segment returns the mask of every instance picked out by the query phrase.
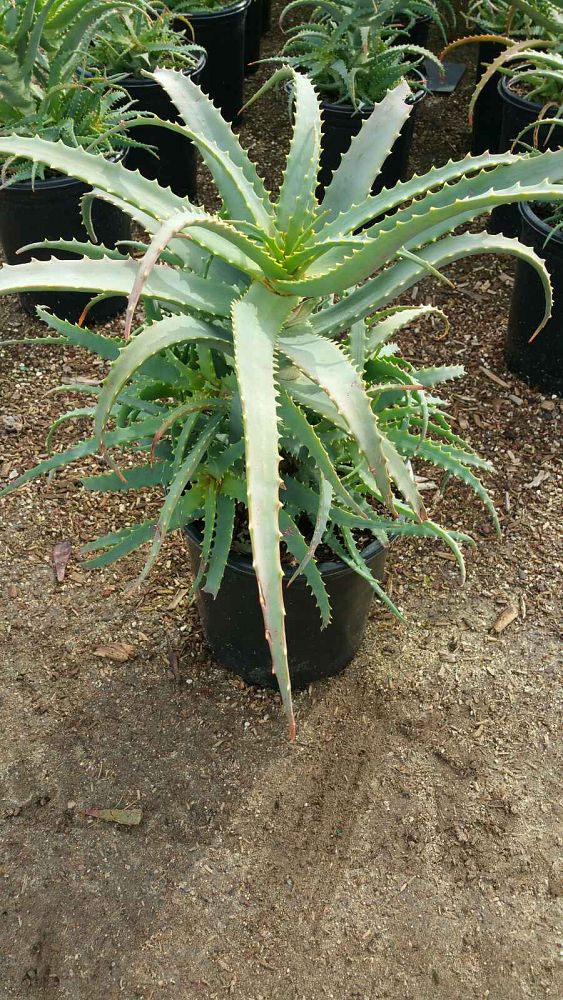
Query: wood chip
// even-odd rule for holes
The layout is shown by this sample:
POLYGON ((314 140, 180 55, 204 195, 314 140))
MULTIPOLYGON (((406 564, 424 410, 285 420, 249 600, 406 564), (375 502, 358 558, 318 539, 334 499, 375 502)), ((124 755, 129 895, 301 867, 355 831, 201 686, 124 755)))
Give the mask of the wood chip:
POLYGON ((89 817, 99 819, 103 821, 116 823, 121 825, 134 826, 139 825, 142 819, 142 812, 141 808, 125 809, 116 808, 110 809, 88 808, 83 813, 89 817))
POLYGON ((510 384, 505 381, 484 366, 479 366, 478 370, 493 382, 498 385, 504 388, 509 389, 511 388, 510 384))
POLYGON ((494 623, 490 631, 497 635, 501 633, 512 623, 518 618, 519 612, 517 607, 513 606, 514 607, 509 607, 503 610, 494 623))
POLYGON ((168 606, 167 605, 167 610, 175 610, 178 606, 184 599, 189 592, 190 588, 185 588, 178 591, 168 606))

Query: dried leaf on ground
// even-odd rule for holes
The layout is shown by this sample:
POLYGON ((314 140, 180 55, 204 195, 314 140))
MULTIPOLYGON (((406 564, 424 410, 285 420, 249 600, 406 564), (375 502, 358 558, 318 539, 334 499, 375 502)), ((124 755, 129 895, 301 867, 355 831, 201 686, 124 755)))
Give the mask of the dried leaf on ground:
POLYGON ((57 581, 61 583, 64 581, 66 569, 72 549, 72 544, 68 540, 64 540, 57 543, 54 547, 52 557, 53 564, 57 581))
POLYGON ((95 650, 94 655, 103 658, 107 658, 119 662, 125 662, 131 658, 135 652, 135 647, 130 644, 122 642, 115 642, 100 646, 95 650))
POLYGON ((139 825, 142 819, 142 810, 139 808, 128 809, 110 808, 101 809, 97 808, 89 808, 84 811, 84 814, 89 817, 99 819, 103 821, 116 823, 121 825, 134 826, 139 825))
POLYGON ((502 633, 508 626, 518 618, 518 607, 509 607, 504 609, 493 624, 491 631, 496 634, 502 633))

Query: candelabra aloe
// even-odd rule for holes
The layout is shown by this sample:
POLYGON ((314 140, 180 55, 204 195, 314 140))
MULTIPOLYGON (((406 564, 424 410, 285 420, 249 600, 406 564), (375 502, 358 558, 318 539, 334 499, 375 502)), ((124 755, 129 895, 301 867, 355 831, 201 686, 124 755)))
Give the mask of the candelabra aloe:
POLYGON ((26 156, 83 179, 100 196, 129 213, 150 234, 140 262, 92 243, 63 245, 80 259, 5 266, 0 272, 0 293, 58 287, 129 296, 123 338, 108 338, 42 313, 64 342, 84 345, 110 361, 109 375, 97 392, 96 405, 70 413, 93 416, 93 437, 42 462, 6 488, 8 493, 36 476, 101 449, 114 471, 86 482, 87 488, 120 489, 163 483, 167 489, 160 517, 102 538, 88 548, 106 548, 98 563, 118 558, 144 542, 152 543, 143 577, 155 561, 165 532, 197 519, 204 520, 202 564, 208 590, 217 591, 231 543, 235 503, 246 505, 254 565, 272 662, 293 731, 291 691, 286 648, 280 541, 299 562, 327 623, 331 611, 312 551, 321 536, 345 562, 370 579, 352 531, 442 537, 461 560, 458 543, 465 538, 434 523, 428 516, 407 459, 426 458, 468 484, 492 508, 475 470, 485 465, 450 429, 439 402, 425 391, 460 369, 414 369, 392 351, 387 340, 406 323, 429 312, 427 305, 403 310, 393 302, 422 277, 460 258, 489 251, 513 254, 530 262, 542 278, 549 315, 552 294, 545 266, 531 249, 509 239, 480 232, 452 235, 453 229, 499 204, 524 198, 554 202, 562 197, 563 153, 466 157, 371 196, 372 181, 409 113, 408 86, 402 82, 376 107, 345 155, 320 206, 315 198, 321 131, 319 105, 310 80, 285 67, 269 83, 290 77, 295 100, 294 129, 280 195, 274 202, 234 134, 199 88, 177 71, 159 70, 154 75, 172 98, 187 125, 166 125, 193 138, 213 176, 223 202, 221 214, 212 215, 103 157, 39 139, 0 138, 0 154, 26 156), (110 449, 132 445, 149 453, 149 461, 121 470, 110 449), (132 328, 138 300, 146 307, 143 325, 132 328), (309 541, 302 533, 304 515, 312 525, 309 541))

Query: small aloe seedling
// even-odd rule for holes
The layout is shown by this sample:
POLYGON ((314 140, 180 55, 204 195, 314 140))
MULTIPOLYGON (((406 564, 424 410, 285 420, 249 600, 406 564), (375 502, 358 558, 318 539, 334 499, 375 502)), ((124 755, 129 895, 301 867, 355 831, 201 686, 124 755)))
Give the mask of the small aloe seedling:
POLYGON ((197 520, 204 522, 201 574, 195 582, 216 594, 231 546, 236 504, 246 508, 254 564, 272 662, 293 734, 294 724, 284 622, 282 539, 315 596, 325 625, 330 619, 330 605, 313 552, 320 538, 379 591, 359 552, 357 529, 385 538, 388 533, 444 539, 463 566, 459 544, 468 537, 435 524, 426 510, 409 460, 425 459, 469 485, 495 515, 477 472, 488 467, 451 429, 441 401, 431 391, 439 381, 461 375, 459 367, 417 368, 403 360, 389 342, 403 326, 433 310, 426 305, 405 309, 395 301, 425 275, 472 254, 507 252, 529 262, 541 277, 546 295, 546 319, 551 309, 551 286, 543 261, 531 249, 503 236, 453 231, 499 204, 520 200, 560 201, 563 193, 563 151, 523 157, 509 153, 452 161, 372 197, 371 184, 410 112, 408 85, 400 83, 377 105, 343 157, 320 206, 315 198, 321 139, 320 105, 310 80, 286 67, 276 72, 269 83, 290 79, 295 103, 293 133, 281 189, 275 201, 227 123, 199 88, 179 72, 161 69, 153 75, 173 99, 186 125, 162 124, 193 139, 212 174, 222 200, 221 213, 213 215, 102 156, 39 139, 0 136, 0 155, 24 156, 81 179, 100 197, 128 212, 149 234, 140 261, 93 243, 50 244, 74 252, 76 261, 38 261, 0 269, 0 293, 49 288, 91 290, 97 297, 121 294, 130 297, 123 338, 109 338, 41 313, 63 342, 82 345, 109 360, 108 378, 94 391, 94 404, 66 416, 92 416, 93 435, 75 447, 51 456, 7 487, 6 493, 46 472, 100 450, 107 456, 113 471, 85 481, 85 488, 127 490, 161 483, 167 488, 159 519, 128 526, 89 545, 99 566, 149 543, 145 576, 155 560, 166 532, 197 520), (135 464, 115 463, 114 448, 134 447, 135 464), (145 319, 135 326, 137 301, 143 301, 145 319), (301 532, 304 517, 312 527, 308 537, 301 532))

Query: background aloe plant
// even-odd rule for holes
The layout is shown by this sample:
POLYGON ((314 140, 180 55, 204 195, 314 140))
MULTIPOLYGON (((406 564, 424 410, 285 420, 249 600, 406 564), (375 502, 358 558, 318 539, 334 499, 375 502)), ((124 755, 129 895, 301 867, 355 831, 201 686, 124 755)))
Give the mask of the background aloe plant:
POLYGON ((142 0, 136 0, 135 8, 118 10, 110 20, 103 22, 95 33, 88 55, 88 63, 98 72, 131 74, 139 78, 144 71, 160 67, 180 69, 194 69, 205 52, 202 47, 187 42, 185 38, 174 29, 174 20, 178 17, 162 4, 149 4, 142 0))
MULTIPOLYGON (((77 78, 75 74, 85 66, 88 47, 94 33, 99 26, 118 11, 133 8, 135 0, 55 0, 29 0, 15 4, 9 0, 0 0, 0 130, 31 136, 39 135, 52 140, 62 138, 68 145, 83 145, 107 152, 128 143, 123 134, 127 124, 134 116, 128 109, 125 96, 120 90, 108 90, 107 80, 77 78)), ((12 181, 27 176, 29 172, 27 165, 20 165, 12 173, 12 181)))
POLYGON ((288 36, 279 57, 263 61, 282 62, 308 74, 325 99, 351 104, 360 108, 377 103, 402 79, 409 75, 426 58, 434 62, 440 73, 442 65, 430 51, 405 39, 405 29, 423 12, 437 22, 444 33, 443 21, 435 4, 421 0, 410 3, 391 0, 375 3, 371 0, 319 0, 292 0, 281 13, 280 24, 284 25, 289 16, 304 10, 309 13, 309 21, 286 28, 288 36))
POLYGON ((149 234, 140 262, 92 243, 51 245, 73 250, 78 260, 34 262, 0 270, 0 293, 61 287, 129 297, 123 338, 109 338, 41 313, 63 343, 80 344, 110 361, 110 371, 93 405, 66 415, 93 417, 94 436, 46 460, 8 486, 6 493, 45 473, 101 449, 113 472, 84 482, 87 488, 123 490, 162 482, 168 488, 159 518, 98 539, 86 549, 106 551, 94 561, 99 565, 151 542, 143 578, 156 559, 165 532, 203 518, 202 583, 216 593, 231 543, 235 503, 246 506, 253 558, 272 661, 293 734, 294 727, 285 635, 280 541, 300 563, 326 622, 331 614, 312 548, 321 537, 376 588, 361 558, 353 531, 442 537, 463 563, 458 543, 466 538, 431 521, 406 459, 425 458, 471 486, 492 512, 492 504, 476 473, 487 466, 451 430, 440 403, 430 393, 436 382, 461 374, 460 368, 413 369, 387 343, 404 324, 430 311, 428 305, 403 310, 393 302, 421 278, 464 256, 489 252, 511 253, 529 262, 540 275, 546 294, 546 319, 552 306, 549 278, 541 259, 517 241, 480 232, 451 235, 455 229, 498 204, 519 200, 559 201, 563 192, 563 152, 524 157, 509 154, 464 158, 371 196, 372 182, 410 111, 407 84, 401 83, 375 108, 343 158, 320 207, 315 198, 321 131, 319 104, 310 80, 284 67, 268 83, 290 78, 295 101, 294 129, 281 190, 275 201, 229 127, 199 88, 177 71, 161 70, 153 74, 174 101, 186 125, 162 125, 192 137, 211 172, 223 201, 221 214, 214 216, 101 156, 38 139, 0 138, 0 154, 25 156, 82 179, 100 196, 129 213, 149 234), (148 461, 121 470, 110 453, 117 445, 148 453, 148 461), (145 320, 132 328, 138 300, 144 302, 145 320), (301 532, 303 516, 314 527, 309 540, 301 532))
POLYGON ((543 33, 557 16, 557 5, 549 0, 495 0, 474 0, 469 5, 467 17, 468 21, 476 22, 481 28, 493 34, 501 33, 516 37, 531 37, 543 33))

